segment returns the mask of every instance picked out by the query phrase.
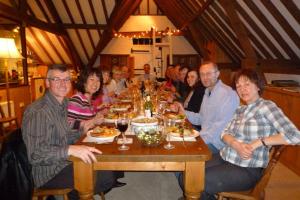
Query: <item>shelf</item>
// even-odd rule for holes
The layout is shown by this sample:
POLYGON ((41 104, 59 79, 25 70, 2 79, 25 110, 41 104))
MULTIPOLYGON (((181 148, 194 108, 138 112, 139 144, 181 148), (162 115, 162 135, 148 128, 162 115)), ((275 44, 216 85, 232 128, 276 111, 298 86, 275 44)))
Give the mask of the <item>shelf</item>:
POLYGON ((155 46, 161 47, 166 46, 170 46, 170 43, 166 42, 164 43, 155 43, 155 46))

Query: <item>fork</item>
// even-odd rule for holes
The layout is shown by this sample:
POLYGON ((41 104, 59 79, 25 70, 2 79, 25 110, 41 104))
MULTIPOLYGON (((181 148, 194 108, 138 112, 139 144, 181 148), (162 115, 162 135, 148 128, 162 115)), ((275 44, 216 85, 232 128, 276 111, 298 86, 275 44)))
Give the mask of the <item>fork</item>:
POLYGON ((183 142, 183 146, 186 147, 185 143, 184 134, 184 127, 181 127, 180 130, 180 137, 182 137, 183 142))

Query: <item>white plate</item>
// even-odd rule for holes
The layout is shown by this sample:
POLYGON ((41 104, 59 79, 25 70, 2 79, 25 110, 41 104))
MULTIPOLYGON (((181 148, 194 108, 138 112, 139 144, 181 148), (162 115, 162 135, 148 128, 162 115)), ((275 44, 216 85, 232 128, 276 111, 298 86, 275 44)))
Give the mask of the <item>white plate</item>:
POLYGON ((151 126, 156 125, 158 124, 158 120, 157 119, 152 117, 152 118, 139 117, 137 118, 132 119, 131 124, 135 126, 151 126), (152 121, 150 122, 141 122, 146 120, 149 119, 152 121))
POLYGON ((120 99, 120 102, 129 103, 133 101, 130 99, 120 99))
POLYGON ((117 119, 105 118, 104 117, 104 122, 107 123, 114 123, 118 120, 117 119))
MULTIPOLYGON (((184 138, 186 139, 190 139, 198 137, 200 133, 199 132, 195 130, 185 129, 184 132, 185 130, 184 138), (186 131, 191 131, 191 133, 187 134, 186 131)), ((171 136, 175 138, 183 138, 179 135, 181 134, 177 132, 171 132, 170 135, 171 136)))
POLYGON ((114 110, 112 111, 127 111, 129 107, 114 107, 110 109, 114 110))
POLYGON ((101 141, 106 140, 111 140, 115 137, 120 135, 120 131, 116 129, 115 128, 116 134, 116 135, 108 137, 95 137, 91 136, 91 133, 93 130, 88 131, 87 133, 87 137, 94 138, 92 139, 101 141))

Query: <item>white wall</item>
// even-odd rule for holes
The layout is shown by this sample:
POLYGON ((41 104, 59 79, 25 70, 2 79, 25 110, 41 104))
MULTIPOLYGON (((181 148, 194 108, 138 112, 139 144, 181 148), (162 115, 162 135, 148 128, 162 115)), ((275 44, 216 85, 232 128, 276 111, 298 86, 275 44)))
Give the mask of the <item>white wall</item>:
POLYGON ((271 84, 271 81, 274 80, 292 80, 297 81, 300 85, 300 75, 288 74, 282 74, 268 73, 263 74, 265 75, 266 80, 268 84, 271 84))
MULTIPOLYGON (((153 63, 150 65, 156 65, 157 62, 152 55, 152 46, 141 45, 137 46, 132 44, 132 39, 128 38, 113 38, 110 42, 104 49, 101 53, 104 54, 128 54, 131 56, 135 57, 135 69, 141 69, 145 63, 153 63), (145 50, 149 50, 149 53, 135 53, 131 54, 131 48, 137 49, 137 48, 145 50)), ((176 28, 169 20, 166 16, 130 16, 129 18, 120 29, 120 32, 150 31, 152 27, 156 27, 158 31, 165 30, 168 26, 171 30, 176 28)), ((183 36, 172 36, 172 46, 173 54, 198 54, 194 49, 189 43, 183 36)), ((167 56, 169 53, 169 47, 163 47, 162 57, 163 59, 163 72, 166 67, 167 61, 167 56)), ((151 66, 153 72, 153 66, 151 66)))

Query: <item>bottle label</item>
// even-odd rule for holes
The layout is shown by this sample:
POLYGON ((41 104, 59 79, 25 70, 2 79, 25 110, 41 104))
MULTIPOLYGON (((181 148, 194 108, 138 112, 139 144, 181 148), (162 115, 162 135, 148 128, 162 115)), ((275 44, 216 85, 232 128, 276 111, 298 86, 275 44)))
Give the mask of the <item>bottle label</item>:
POLYGON ((145 109, 145 117, 150 118, 151 116, 151 110, 147 109, 145 109))

